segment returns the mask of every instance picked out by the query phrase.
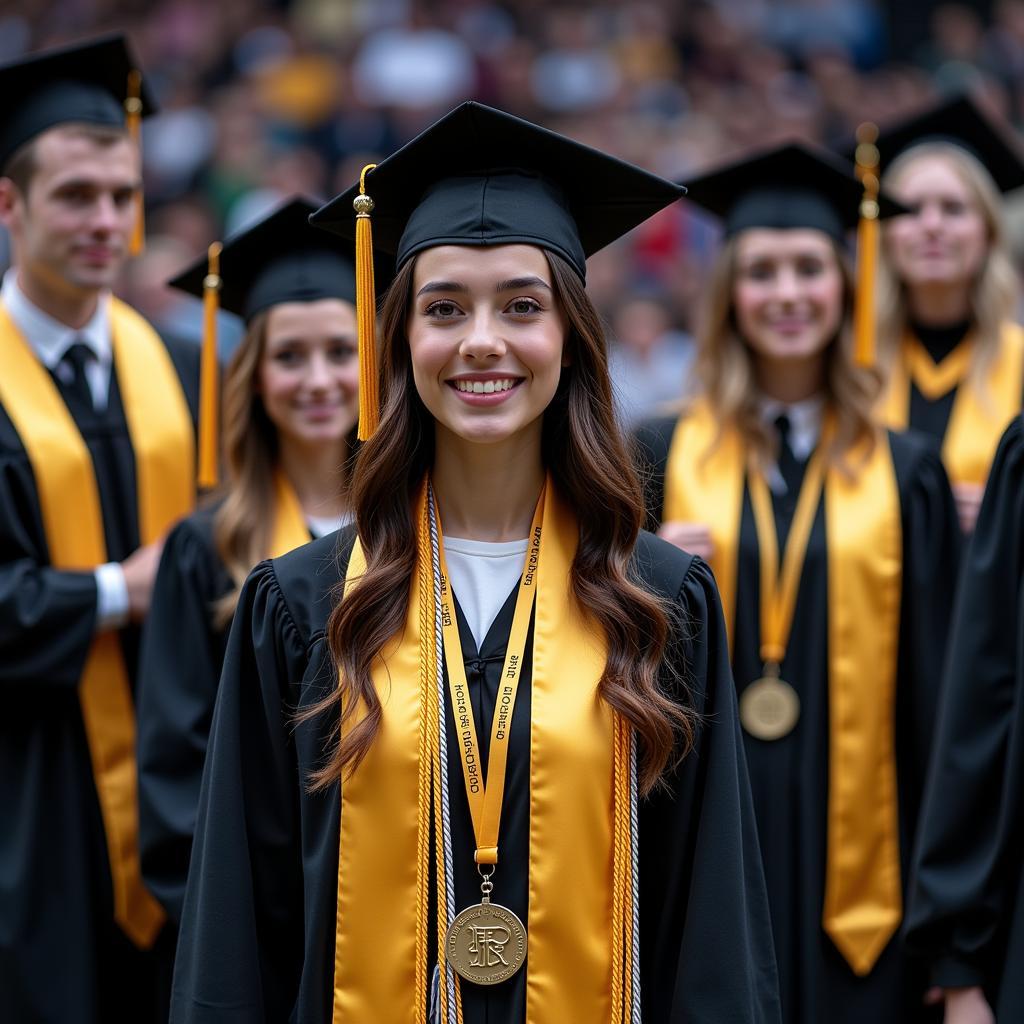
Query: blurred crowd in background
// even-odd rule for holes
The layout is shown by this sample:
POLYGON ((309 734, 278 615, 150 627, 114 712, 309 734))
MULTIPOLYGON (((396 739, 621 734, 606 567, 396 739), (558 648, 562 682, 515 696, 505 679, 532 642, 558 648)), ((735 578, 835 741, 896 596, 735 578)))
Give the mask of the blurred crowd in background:
MULTIPOLYGON (((121 292, 164 332, 199 339, 200 305, 165 288, 164 282, 216 239, 241 229, 292 192, 327 198, 350 185, 363 165, 395 149, 459 101, 470 97, 509 110, 679 181, 743 151, 796 137, 823 144, 849 137, 860 121, 897 119, 950 89, 968 86, 1011 122, 1024 120, 1024 0, 1003 0, 984 10, 958 4, 879 4, 869 0, 651 0, 577 4, 551 0, 276 0, 39 0, 31 5, 0 0, 0 61, 116 28, 128 31, 162 113, 147 120, 143 136, 148 217, 148 250, 128 268, 121 292)), ((589 287, 615 338, 614 367, 624 414, 629 421, 679 394, 690 354, 691 311, 717 238, 714 226, 684 203, 672 208, 591 261, 589 287)), ((226 324, 225 349, 238 331, 226 324)))

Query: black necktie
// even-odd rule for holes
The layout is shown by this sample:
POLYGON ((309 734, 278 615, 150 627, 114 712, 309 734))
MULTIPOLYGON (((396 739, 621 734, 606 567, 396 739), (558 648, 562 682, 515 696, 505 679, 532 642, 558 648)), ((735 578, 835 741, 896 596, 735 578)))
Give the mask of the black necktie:
POLYGON ((775 419, 774 423, 778 433, 779 443, 778 467, 787 489, 787 496, 794 501, 799 492, 803 475, 803 463, 797 459, 790 444, 791 424, 788 415, 782 414, 775 419))
POLYGON ((85 367, 94 359, 93 351, 85 343, 75 342, 66 351, 60 362, 70 370, 70 380, 65 386, 68 393, 87 408, 94 409, 94 402, 85 367))

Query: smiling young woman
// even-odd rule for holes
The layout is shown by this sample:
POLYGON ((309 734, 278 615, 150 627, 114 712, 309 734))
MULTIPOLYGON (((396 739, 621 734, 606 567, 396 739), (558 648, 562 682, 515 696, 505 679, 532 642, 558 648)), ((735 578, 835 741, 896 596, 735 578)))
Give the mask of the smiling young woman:
POLYGON ((1024 185, 1024 157, 1017 142, 966 97, 960 97, 890 129, 878 139, 886 187, 911 210, 890 222, 884 235, 878 292, 879 337, 888 386, 882 408, 886 423, 897 429, 912 427, 938 438, 957 500, 963 531, 972 532, 989 467, 1005 425, 1020 411, 1024 389, 1024 332, 1013 322, 1020 286, 1007 243, 1000 193, 1024 185))
MULTIPOLYGON (((663 537, 705 553, 715 571, 725 610, 772 915, 784 1018, 792 1024, 923 1021, 925 978, 904 958, 896 939, 941 666, 941 644, 948 622, 957 562, 958 533, 953 502, 941 463, 924 439, 879 431, 872 419, 879 378, 855 362, 852 334, 853 282, 843 247, 845 232, 856 224, 863 188, 833 157, 788 145, 708 174, 691 186, 690 198, 724 219, 726 242, 714 265, 698 342, 695 392, 681 415, 653 421, 639 431, 651 518, 663 537)), ((881 214, 895 211, 883 194, 881 214)))
MULTIPOLYGON (((251 568, 263 558, 284 553, 338 527, 347 519, 348 470, 358 409, 358 375, 354 265, 307 223, 317 205, 295 198, 223 246, 220 258, 220 306, 246 319, 248 331, 227 366, 223 390, 222 448, 226 478, 204 507, 172 528, 166 541, 142 643, 137 701, 141 863, 144 878, 175 926, 180 922, 207 741, 230 625, 241 587, 251 568)), ((185 291, 202 296, 209 272, 206 257, 171 283, 185 291)))
MULTIPOLYGON (((398 271, 381 309, 380 403, 365 402, 351 492, 358 527, 256 568, 240 599, 218 702, 179 952, 172 1020, 211 1023, 229 1005, 235 1021, 443 1021, 448 1024, 698 1020, 779 1021, 775 969, 717 593, 706 565, 641 532, 642 496, 614 421, 604 335, 584 288, 586 257, 679 197, 678 186, 492 108, 468 102, 364 176, 376 248, 392 255, 398 271)), ((354 187, 313 219, 357 242, 357 261, 367 257, 366 197, 354 187)), ((362 319, 361 356, 373 357, 372 317, 362 319)), ((374 299, 361 276, 360 303, 374 299)))

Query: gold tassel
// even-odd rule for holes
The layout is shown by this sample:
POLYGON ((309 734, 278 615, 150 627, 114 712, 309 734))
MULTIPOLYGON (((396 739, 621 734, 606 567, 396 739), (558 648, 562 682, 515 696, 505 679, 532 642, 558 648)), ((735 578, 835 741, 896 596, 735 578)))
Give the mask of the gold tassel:
POLYGON ((376 430, 379 420, 379 385, 377 369, 376 336, 376 305, 371 218, 374 202, 365 191, 365 176, 376 164, 364 166, 360 176, 360 194, 352 201, 356 215, 356 301, 360 374, 359 389, 359 420, 357 436, 360 441, 368 440, 376 430))
POLYGON ((219 372, 217 342, 217 317, 219 309, 219 292, 222 284, 219 268, 219 260, 222 249, 221 242, 214 242, 208 248, 208 273, 204 281, 204 328, 201 356, 199 432, 198 484, 200 488, 210 488, 216 486, 219 478, 218 463, 219 372))
POLYGON ((142 113, 141 84, 141 73, 137 70, 133 70, 128 75, 127 96, 124 102, 126 116, 126 126, 131 141, 135 144, 139 157, 139 186, 134 199, 136 215, 129 251, 132 256, 139 256, 144 249, 145 237, 144 194, 142 179, 141 121, 142 113))
POLYGON ((864 188, 857 234, 857 273, 854 315, 855 361, 859 367, 872 367, 875 361, 875 292, 879 237, 879 180, 878 175, 879 153, 876 144, 878 129, 874 124, 866 123, 860 126, 857 133, 856 167, 858 176, 864 188))

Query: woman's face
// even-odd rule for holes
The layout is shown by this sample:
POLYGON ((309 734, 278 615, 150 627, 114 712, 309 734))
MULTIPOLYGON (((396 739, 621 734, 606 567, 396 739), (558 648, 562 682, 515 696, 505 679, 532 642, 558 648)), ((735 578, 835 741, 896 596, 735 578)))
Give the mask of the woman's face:
POLYGON ((950 161, 939 155, 921 155, 905 167, 892 187, 893 195, 911 209, 912 213, 894 218, 887 224, 886 239, 887 249, 896 274, 908 288, 939 285, 969 287, 981 272, 988 248, 988 234, 983 214, 971 190, 950 161))
POLYGON ((440 246, 423 251, 416 259, 407 329, 414 380, 418 394, 440 429, 469 442, 489 444, 504 441, 531 428, 537 428, 555 393, 562 370, 567 321, 555 298, 549 264, 541 248, 517 244, 490 247, 440 246))
POLYGON ((271 307, 267 321, 265 341, 258 371, 258 389, 268 416, 282 438, 303 445, 336 443, 348 434, 358 418, 358 358, 355 310, 351 304, 339 299, 323 299, 312 302, 290 302, 271 307))
POLYGON ((836 338, 843 316, 843 278, 833 243, 827 235, 814 229, 748 229, 737 237, 733 302, 738 329, 748 345, 757 355, 773 360, 800 360, 818 355, 836 338))

